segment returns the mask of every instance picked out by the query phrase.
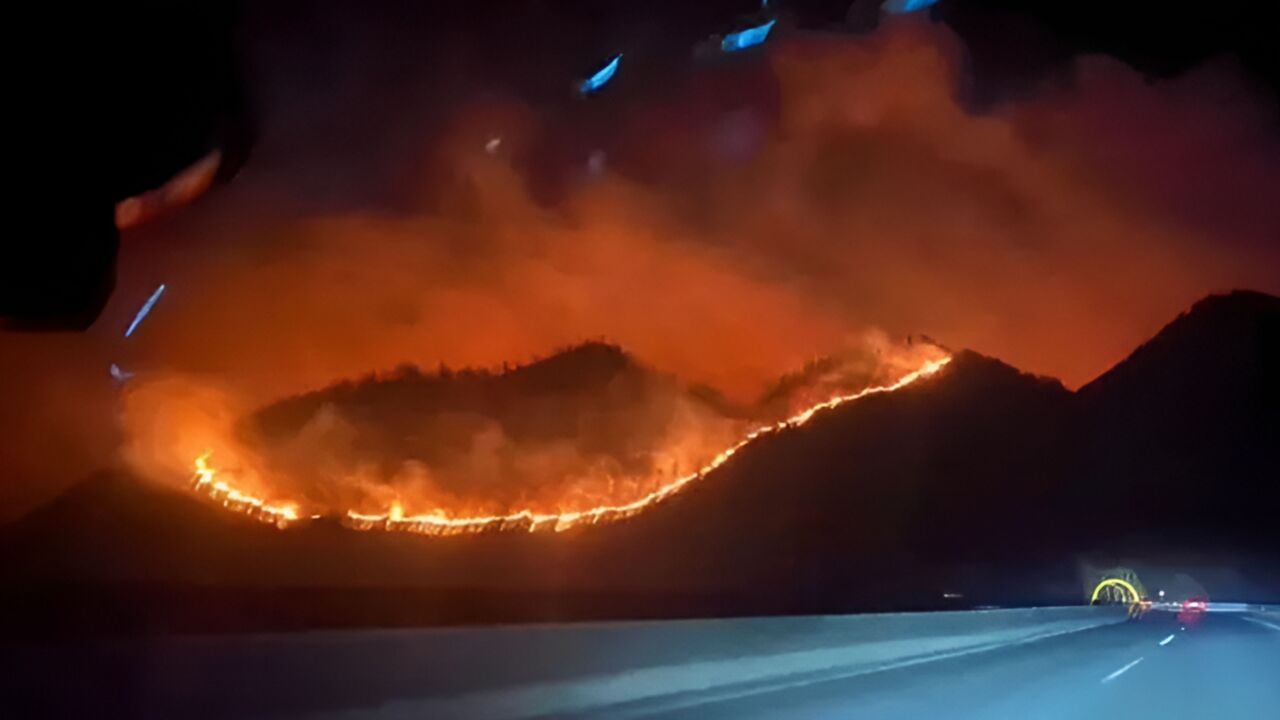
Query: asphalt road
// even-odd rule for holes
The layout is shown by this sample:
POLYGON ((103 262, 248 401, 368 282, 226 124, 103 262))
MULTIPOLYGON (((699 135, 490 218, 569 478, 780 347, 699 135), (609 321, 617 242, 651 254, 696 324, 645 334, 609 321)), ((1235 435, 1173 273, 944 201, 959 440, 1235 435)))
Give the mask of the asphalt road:
POLYGON ((1184 627, 1173 614, 1157 612, 1138 620, 1004 648, 844 678, 789 685, 748 688, 637 703, 582 717, 625 717, 753 720, 760 719, 918 720, 924 718, 1020 720, 1115 717, 1164 719, 1233 720, 1280 718, 1280 624, 1265 625, 1249 621, 1243 615, 1211 613, 1184 627))

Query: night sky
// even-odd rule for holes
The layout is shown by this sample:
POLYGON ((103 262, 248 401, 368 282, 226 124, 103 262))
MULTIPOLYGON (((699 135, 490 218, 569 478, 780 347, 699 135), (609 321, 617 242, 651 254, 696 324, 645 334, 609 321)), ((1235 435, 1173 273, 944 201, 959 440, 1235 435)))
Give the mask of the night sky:
MULTIPOLYGON (((1240 287, 1280 294, 1280 118, 1274 89, 1242 53, 1217 40, 1187 62, 1143 64, 1149 53, 1101 54, 1106 38, 1028 78, 982 74, 966 39, 940 20, 948 12, 887 18, 871 33, 846 33, 817 2, 783 10, 766 48, 727 58, 706 39, 757 20, 756 3, 565 3, 436 4, 296 2, 246 5, 234 28, 254 142, 240 173, 190 203, 123 231, 117 290, 99 321, 85 334, 3 335, 0 518, 18 514, 113 459, 122 434, 110 363, 138 372, 138 384, 176 378, 235 397, 245 409, 407 361, 427 367, 517 363, 584 339, 608 338, 651 365, 745 401, 806 360, 878 337, 925 333, 952 348, 970 348, 1077 387, 1104 371, 1194 301, 1211 292, 1240 287), (574 84, 621 51, 616 79, 590 99, 575 95, 574 84), (133 338, 121 337, 137 308, 162 281, 169 290, 133 338)), ((131 91, 167 92, 142 74, 131 91)))

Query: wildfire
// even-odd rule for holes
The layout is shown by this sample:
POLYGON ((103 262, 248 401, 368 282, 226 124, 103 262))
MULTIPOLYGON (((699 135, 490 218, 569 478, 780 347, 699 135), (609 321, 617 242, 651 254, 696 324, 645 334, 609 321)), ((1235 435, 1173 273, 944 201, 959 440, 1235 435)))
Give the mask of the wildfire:
MULTIPOLYGON (((439 510, 423 514, 407 514, 399 501, 393 502, 383 514, 368 514, 347 510, 344 520, 348 526, 361 530, 380 529, 413 532, 432 535, 451 535, 497 530, 521 529, 529 531, 547 530, 562 531, 575 527, 622 519, 636 514, 679 492, 691 483, 723 465, 741 449, 760 437, 803 425, 818 413, 872 395, 892 392, 938 372, 950 362, 950 356, 928 362, 890 384, 869 387, 855 393, 833 397, 774 424, 756 428, 695 471, 677 478, 657 489, 629 502, 613 505, 602 505, 585 510, 545 513, 527 509, 500 515, 455 516, 439 510)), ((224 507, 282 527, 300 519, 298 504, 290 503, 272 503, 239 490, 217 477, 219 472, 209 464, 209 452, 196 458, 193 487, 224 507)))
POLYGON ((228 509, 247 514, 263 521, 283 527, 299 519, 298 506, 291 503, 272 504, 236 489, 216 477, 217 471, 208 464, 209 452, 196 458, 193 488, 228 509))

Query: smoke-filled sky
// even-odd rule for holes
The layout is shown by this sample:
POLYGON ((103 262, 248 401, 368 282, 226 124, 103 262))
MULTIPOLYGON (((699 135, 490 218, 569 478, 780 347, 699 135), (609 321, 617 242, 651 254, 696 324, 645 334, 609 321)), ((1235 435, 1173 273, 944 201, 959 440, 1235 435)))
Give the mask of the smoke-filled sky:
POLYGON ((1114 58, 1087 55, 1031 93, 977 112, 967 109, 965 45, 946 28, 919 17, 896 18, 864 36, 796 30, 781 23, 764 51, 727 59, 695 51, 696 31, 627 22, 558 29, 546 15, 442 27, 377 10, 320 6, 300 18, 262 10, 244 17, 244 61, 259 125, 257 147, 239 176, 193 203, 124 232, 118 292, 97 326, 82 336, 4 336, 0 516, 12 516, 112 460, 122 431, 109 363, 141 373, 136 382, 177 376, 235 394, 248 408, 406 361, 428 367, 518 363, 584 339, 608 338, 654 367, 746 402, 809 359, 862 343, 869 333, 925 333, 952 348, 970 348, 1076 387, 1103 371, 1206 293, 1242 286, 1280 294, 1280 134, 1275 97, 1252 85, 1229 57, 1214 58, 1182 75, 1152 82, 1114 58), (573 97, 572 84, 619 50, 625 53, 616 80, 593 99, 573 97), (120 336, 135 310, 161 281, 169 290, 134 338, 120 336))

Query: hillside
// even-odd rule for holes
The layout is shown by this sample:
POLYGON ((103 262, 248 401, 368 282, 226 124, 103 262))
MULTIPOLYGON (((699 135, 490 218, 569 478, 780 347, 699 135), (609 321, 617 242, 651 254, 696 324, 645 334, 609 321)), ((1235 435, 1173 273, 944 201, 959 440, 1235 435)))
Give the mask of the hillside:
MULTIPOLYGON (((0 532, 6 583, 131 580, 220 586, 475 589, 489 599, 533 593, 525 609, 472 606, 481 619, 606 617, 928 606, 944 586, 1004 604, 1069 599, 1079 558, 1143 557, 1231 566, 1276 593, 1277 497, 1272 469, 1280 464, 1276 388, 1277 298, 1239 292, 1198 303, 1112 370, 1076 393, 973 352, 960 352, 942 373, 897 392, 872 396, 820 414, 804 427, 761 438, 682 493, 626 521, 562 533, 507 533, 441 538, 353 531, 325 520, 282 532, 249 522, 189 498, 117 477, 98 478, 0 532)), ((386 392, 391 404, 439 380, 405 376, 392 381, 395 393, 378 383, 330 392, 323 402, 349 403, 386 392)), ((603 383, 557 369, 558 360, 510 380, 476 379, 478 385, 505 381, 545 389, 568 377, 598 390, 603 383)), ((282 426, 311 409, 268 409, 257 421, 282 426)), ((591 361, 605 367, 622 355, 608 352, 591 361)), ((414 622, 448 621, 437 614, 414 622)))
POLYGON ((453 506, 486 507, 493 512, 530 503, 552 506, 571 493, 606 492, 607 478, 645 478, 694 468, 702 447, 721 447, 739 432, 744 421, 714 396, 640 364, 615 345, 587 342, 525 365, 494 370, 439 370, 428 373, 412 366, 273 403, 242 422, 241 436, 280 473, 291 478, 333 478, 322 488, 302 486, 296 494, 325 508, 384 504, 375 492, 391 488, 399 497, 453 506), (344 483, 344 479, 362 477, 362 483, 344 483))
POLYGON ((1160 537, 1164 541, 1215 549, 1225 542, 1264 543, 1277 541, 1268 508, 1280 507, 1280 485, 1275 481, 1280 431, 1280 299, 1251 291, 1208 297, 1177 318, 1120 364, 1079 391, 1081 413, 1075 476, 1094 497, 1107 497, 1113 513, 1095 515, 1108 523, 1112 532, 1160 537))

